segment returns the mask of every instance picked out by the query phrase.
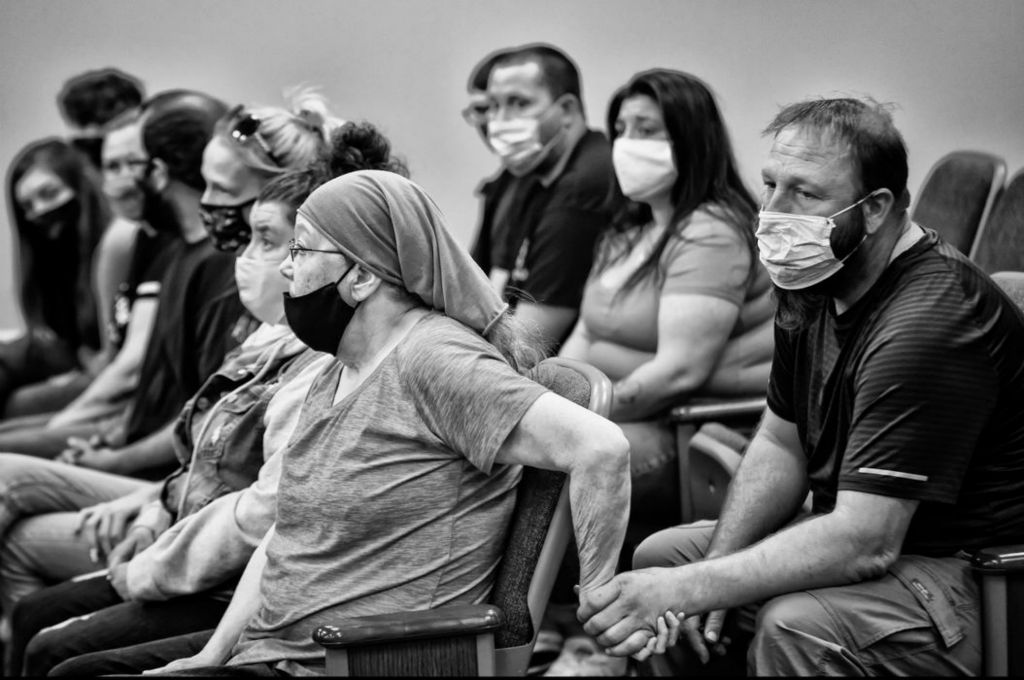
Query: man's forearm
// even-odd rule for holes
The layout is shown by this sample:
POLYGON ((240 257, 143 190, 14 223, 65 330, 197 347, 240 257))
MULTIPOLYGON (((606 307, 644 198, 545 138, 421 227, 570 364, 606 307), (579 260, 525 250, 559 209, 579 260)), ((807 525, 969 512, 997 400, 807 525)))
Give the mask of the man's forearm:
POLYGON ((801 459, 787 452, 759 429, 747 450, 730 486, 707 553, 708 558, 725 555, 748 546, 777 530, 794 516, 806 493, 806 468, 801 459))
POLYGON ((882 554, 859 533, 849 519, 834 512, 813 517, 784 529, 752 546, 721 557, 713 558, 672 569, 673 588, 677 595, 674 603, 689 615, 730 608, 764 600, 780 594, 853 583, 880 576, 897 553, 882 554))

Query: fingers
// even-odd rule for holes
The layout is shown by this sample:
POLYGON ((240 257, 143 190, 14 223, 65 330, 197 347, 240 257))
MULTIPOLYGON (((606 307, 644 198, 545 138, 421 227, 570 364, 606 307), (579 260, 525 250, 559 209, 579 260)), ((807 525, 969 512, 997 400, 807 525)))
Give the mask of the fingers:
POLYGON ((706 664, 710 658, 709 652, 699 628, 700 619, 696 615, 685 619, 683 623, 683 634, 690 646, 700 659, 701 663, 706 664))
POLYGON ((722 609, 713 611, 706 615, 704 626, 704 636, 709 642, 716 643, 719 639, 727 610, 722 609))
POLYGON ((616 647, 628 640, 634 632, 641 632, 645 633, 642 644, 626 653, 631 654, 646 645, 647 637, 657 633, 657 623, 651 623, 632 616, 625 616, 603 631, 595 636, 599 644, 605 647, 616 647))
POLYGON ((597 614, 608 607, 617 597, 619 593, 619 587, 617 577, 600 587, 578 591, 580 606, 577 613, 577 618, 581 623, 585 623, 597 614))
POLYGON ((613 656, 627 656, 637 654, 645 649, 651 634, 649 627, 646 629, 636 630, 627 637, 621 642, 605 649, 606 654, 613 656))
POLYGON ((645 647, 632 655, 635 660, 640 662, 644 661, 654 653, 654 649, 657 643, 657 636, 652 636, 648 641, 645 647))
POLYGON ((676 645, 681 631, 681 622, 684 616, 681 611, 678 618, 673 612, 669 611, 664 615, 668 630, 668 638, 666 644, 668 648, 676 645))

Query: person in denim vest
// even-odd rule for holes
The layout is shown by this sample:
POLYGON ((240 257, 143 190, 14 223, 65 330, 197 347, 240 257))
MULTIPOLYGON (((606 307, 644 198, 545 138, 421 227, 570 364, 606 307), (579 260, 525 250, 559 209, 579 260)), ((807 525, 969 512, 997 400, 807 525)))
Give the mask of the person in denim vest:
POLYGON ((236 260, 236 274, 242 301, 263 324, 188 402, 174 425, 175 449, 182 466, 164 481, 155 500, 152 488, 84 512, 84 531, 97 534, 100 549, 114 542, 104 533, 135 507, 140 511, 125 538, 109 553, 109 574, 45 589, 26 598, 14 611, 14 654, 19 655, 30 637, 48 625, 61 624, 34 637, 28 646, 24 668, 29 675, 44 675, 57 663, 81 654, 100 653, 126 645, 211 628, 230 597, 231 583, 273 520, 280 461, 277 453, 290 436, 300 412, 300 404, 314 375, 322 369, 329 356, 309 349, 295 337, 285 321, 282 296, 288 282, 277 269, 286 255, 296 208, 313 189, 334 175, 365 167, 382 167, 405 173, 404 165, 391 159, 389 143, 371 124, 347 124, 331 138, 332 155, 304 169, 284 174, 264 187, 251 211, 252 238, 236 260))

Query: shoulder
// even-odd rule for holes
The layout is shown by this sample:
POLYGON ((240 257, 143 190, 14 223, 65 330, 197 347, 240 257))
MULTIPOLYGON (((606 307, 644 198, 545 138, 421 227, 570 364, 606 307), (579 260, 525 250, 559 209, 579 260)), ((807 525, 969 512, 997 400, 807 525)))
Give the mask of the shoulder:
POLYGON ((617 193, 617 187, 612 162, 611 147, 606 137, 598 131, 588 130, 570 153, 572 155, 565 169, 552 186, 552 207, 564 204, 565 207, 606 207, 613 201, 617 193))
POLYGON ((725 256, 738 258, 745 262, 751 258, 747 241, 737 228, 728 222, 711 207, 702 205, 690 215, 678 228, 678 237, 666 252, 666 256, 670 259, 681 256, 692 250, 714 251, 725 256))
POLYGON ((108 255, 128 253, 134 249, 140 232, 139 223, 120 217, 115 217, 104 232, 100 241, 100 252, 108 255))
POLYGON ((415 371, 427 365, 435 366, 449 362, 459 357, 489 357, 500 358, 498 352, 490 343, 477 333, 463 324, 441 313, 431 312, 415 324, 405 339, 396 349, 396 355, 402 368, 415 371))

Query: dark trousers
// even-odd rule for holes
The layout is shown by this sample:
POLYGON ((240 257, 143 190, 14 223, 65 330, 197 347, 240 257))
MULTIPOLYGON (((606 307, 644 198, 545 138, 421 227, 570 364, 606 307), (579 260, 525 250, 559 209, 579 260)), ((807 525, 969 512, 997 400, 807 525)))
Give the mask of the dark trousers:
MULTIPOLYGON (((172 661, 193 656, 199 652, 210 638, 214 631, 210 629, 193 633, 102 651, 85 654, 67 660, 59 664, 50 671, 49 676, 92 677, 120 674, 135 675, 140 674, 144 671, 161 667, 172 661)), ((188 671, 189 674, 200 675, 197 671, 188 671)), ((211 675, 205 672, 201 675, 211 675)))
MULTIPOLYGON (((34 329, 14 340, 0 343, 0 414, 6 417, 39 411, 26 410, 25 405, 7 411, 7 402, 12 393, 20 388, 47 380, 53 376, 72 370, 79 365, 74 349, 47 329, 34 329)), ((47 406, 48 404, 30 405, 34 408, 47 406)))
POLYGON ((142 643, 215 628, 227 606, 226 601, 202 594, 173 598, 167 601, 145 602, 124 602, 103 575, 78 581, 68 581, 36 592, 21 599, 12 615, 11 669, 19 669, 19 659, 23 659, 22 671, 28 676, 42 676, 62 662, 89 653, 104 652, 142 643))

